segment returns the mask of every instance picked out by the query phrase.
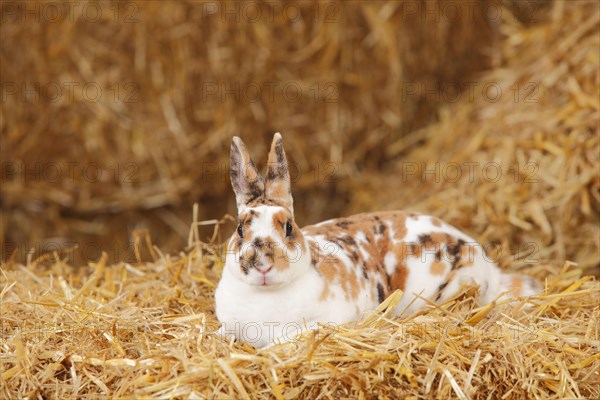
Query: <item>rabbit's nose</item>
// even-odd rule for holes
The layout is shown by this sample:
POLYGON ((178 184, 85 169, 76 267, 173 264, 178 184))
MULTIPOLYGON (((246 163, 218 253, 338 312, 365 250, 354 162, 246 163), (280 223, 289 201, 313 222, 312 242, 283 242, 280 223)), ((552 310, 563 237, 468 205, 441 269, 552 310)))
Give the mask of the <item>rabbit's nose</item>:
POLYGON ((270 271, 273 269, 273 265, 269 265, 267 268, 261 268, 257 267, 258 270, 264 275, 265 275, 270 271))

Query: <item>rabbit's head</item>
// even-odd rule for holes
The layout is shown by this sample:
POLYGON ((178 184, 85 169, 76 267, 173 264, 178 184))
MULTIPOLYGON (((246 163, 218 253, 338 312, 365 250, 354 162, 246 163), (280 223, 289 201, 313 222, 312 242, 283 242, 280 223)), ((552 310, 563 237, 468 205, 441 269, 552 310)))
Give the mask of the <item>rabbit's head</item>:
POLYGON ((238 225, 229 243, 226 264, 226 268, 239 279, 251 285, 267 288, 279 287, 291 282, 310 267, 310 257, 307 244, 300 229, 296 224, 294 218, 288 163, 284 152, 281 134, 275 133, 268 157, 267 170, 265 180, 258 172, 241 138, 234 137, 231 147, 231 170, 230 174, 232 186, 235 193, 238 211, 238 225))

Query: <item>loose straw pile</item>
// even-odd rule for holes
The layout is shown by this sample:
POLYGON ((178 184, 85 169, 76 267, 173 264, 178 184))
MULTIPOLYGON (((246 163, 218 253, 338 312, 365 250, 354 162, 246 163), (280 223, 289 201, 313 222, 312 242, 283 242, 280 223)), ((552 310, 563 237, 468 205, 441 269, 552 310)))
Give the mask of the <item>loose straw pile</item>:
POLYGON ((46 269, 33 260, 29 265, 3 264, 1 271, 2 337, 0 345, 2 365, 0 394, 6 398, 88 398, 111 397, 142 398, 389 398, 486 398, 503 396, 521 398, 595 398, 599 396, 600 346, 600 284, 572 263, 567 263, 546 280, 544 293, 530 299, 479 306, 473 301, 476 288, 468 287, 442 305, 432 306, 403 320, 389 314, 403 293, 393 293, 377 310, 359 322, 341 326, 324 325, 293 342, 258 350, 244 343, 229 343, 212 333, 219 326, 214 316, 213 291, 224 264, 218 246, 194 241, 191 250, 178 256, 159 255, 155 262, 107 265, 105 256, 76 272, 58 258, 46 269))

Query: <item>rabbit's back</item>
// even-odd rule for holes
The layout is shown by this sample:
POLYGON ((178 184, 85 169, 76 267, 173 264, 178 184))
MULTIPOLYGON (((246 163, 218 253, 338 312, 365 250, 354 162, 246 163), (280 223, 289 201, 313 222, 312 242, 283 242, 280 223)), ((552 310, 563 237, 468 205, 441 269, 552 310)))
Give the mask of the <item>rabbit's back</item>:
POLYGON ((480 285, 483 301, 492 295, 487 289, 500 279, 500 273, 493 262, 487 259, 481 246, 472 238, 435 217, 401 211, 357 214, 353 216, 325 221, 302 229, 310 248, 312 265, 326 281, 319 299, 323 302, 337 302, 341 300, 355 304, 357 310, 363 311, 371 309, 381 302, 394 290, 399 289, 406 293, 398 307, 398 313, 406 308, 410 311, 420 308, 425 302, 413 295, 435 301, 442 300, 456 292, 464 281, 472 281, 480 285))

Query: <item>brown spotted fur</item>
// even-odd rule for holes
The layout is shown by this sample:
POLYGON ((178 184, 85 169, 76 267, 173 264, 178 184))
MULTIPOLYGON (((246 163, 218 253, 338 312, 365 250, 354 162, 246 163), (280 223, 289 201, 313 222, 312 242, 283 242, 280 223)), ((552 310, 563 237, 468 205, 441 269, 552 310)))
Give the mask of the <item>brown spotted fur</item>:
MULTIPOLYGON (((407 218, 417 218, 417 214, 400 211, 390 211, 370 214, 358 214, 350 217, 342 218, 303 228, 303 232, 313 253, 312 260, 314 266, 330 284, 339 276, 343 288, 350 299, 356 299, 359 285, 348 272, 346 268, 360 268, 363 276, 369 283, 371 295, 381 300, 397 289, 405 290, 405 283, 408 272, 406 261, 409 257, 420 258, 423 251, 436 251, 436 261, 430 266, 424 264, 422 268, 429 268, 432 274, 443 275, 445 266, 441 259, 441 252, 445 250, 444 259, 452 260, 452 271, 472 265, 473 255, 473 246, 449 234, 435 232, 421 236, 419 242, 408 243, 403 241, 407 232, 406 223, 407 218), (324 236, 326 240, 339 246, 345 252, 350 254, 353 265, 349 267, 332 252, 320 252, 310 236, 324 236), (386 272, 384 257, 390 251, 395 253, 398 264, 392 275, 386 272), (360 231, 365 235, 367 244, 363 243, 362 247, 369 254, 369 259, 365 261, 359 253, 358 245, 355 239, 360 231), (377 287, 377 277, 384 283, 381 288, 377 287), (392 224, 393 234, 387 226, 387 222, 392 224)), ((439 219, 433 218, 431 223, 435 226, 441 226, 439 219)), ((326 285, 322 295, 323 299, 327 298, 329 290, 326 285)), ((437 298, 441 296, 446 283, 439 288, 437 298)))

